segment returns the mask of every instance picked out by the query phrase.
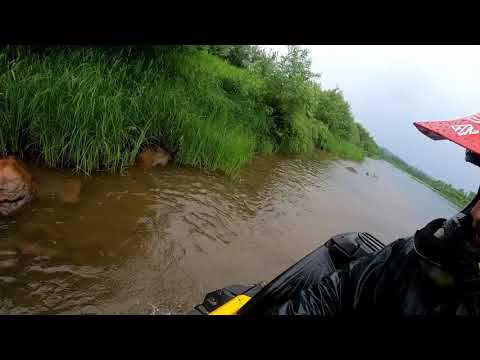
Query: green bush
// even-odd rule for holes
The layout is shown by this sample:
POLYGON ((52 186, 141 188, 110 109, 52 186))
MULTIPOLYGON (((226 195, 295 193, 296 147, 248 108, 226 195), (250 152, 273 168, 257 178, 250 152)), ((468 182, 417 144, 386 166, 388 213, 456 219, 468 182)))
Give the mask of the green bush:
POLYGON ((171 46, 153 47, 119 48, 49 48, 9 47, 0 49, 0 153, 40 157, 49 167, 70 167, 87 174, 97 170, 120 171, 133 163, 142 146, 156 144, 175 154, 177 163, 233 174, 256 153, 272 153, 278 151, 290 153, 307 153, 318 147, 347 157, 359 159, 375 153, 376 145, 366 130, 354 122, 348 105, 340 91, 322 91, 310 69, 309 52, 298 47, 290 47, 287 55, 279 58, 256 47, 171 46))
POLYGON ((51 167, 71 166, 86 173, 98 169, 120 170, 133 162, 141 146, 146 143, 158 143, 177 155, 177 161, 183 164, 223 170, 228 173, 234 172, 259 148, 268 149, 268 136, 265 132, 266 110, 259 107, 254 98, 260 85, 257 78, 247 71, 230 66, 220 59, 203 52, 187 53, 177 52, 160 54, 154 59, 148 60, 125 53, 112 55, 97 49, 80 49, 69 52, 60 51, 44 56, 25 54, 18 56, 12 61, 7 61, 6 51, 2 53, 1 66, 5 69, 0 76, 2 95, 0 106, 0 150, 1 154, 32 152, 39 155, 51 167), (225 84, 231 87, 225 90, 225 84))

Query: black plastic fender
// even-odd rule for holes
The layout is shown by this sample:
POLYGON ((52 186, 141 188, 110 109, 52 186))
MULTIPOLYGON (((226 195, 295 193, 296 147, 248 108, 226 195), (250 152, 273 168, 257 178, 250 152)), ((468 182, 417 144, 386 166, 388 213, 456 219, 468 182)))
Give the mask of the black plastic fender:
POLYGON ((328 240, 325 244, 319 247, 296 263, 269 283, 260 291, 247 303, 242 307, 238 313, 240 315, 251 315, 268 313, 268 308, 277 306, 290 298, 290 296, 298 290, 308 286, 313 283, 317 282, 322 278, 347 265, 351 262, 364 256, 379 251, 386 246, 372 235, 367 233, 350 232, 337 235, 328 240))

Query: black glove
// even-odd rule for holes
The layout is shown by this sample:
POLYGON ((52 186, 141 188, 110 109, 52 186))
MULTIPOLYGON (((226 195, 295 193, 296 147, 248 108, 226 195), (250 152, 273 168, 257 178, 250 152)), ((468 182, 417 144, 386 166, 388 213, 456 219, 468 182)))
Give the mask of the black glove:
POLYGON ((479 276, 480 249, 472 246, 471 241, 473 233, 471 216, 460 213, 448 220, 442 219, 438 219, 434 220, 415 233, 414 242, 416 252, 421 258, 450 273, 456 278, 467 279, 479 276))

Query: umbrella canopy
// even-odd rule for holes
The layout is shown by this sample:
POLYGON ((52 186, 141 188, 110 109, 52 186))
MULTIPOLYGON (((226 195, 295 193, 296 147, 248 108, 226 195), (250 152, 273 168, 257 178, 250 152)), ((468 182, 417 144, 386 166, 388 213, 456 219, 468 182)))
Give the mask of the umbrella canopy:
POLYGON ((413 122, 417 129, 427 136, 434 140, 442 140, 447 139, 475 153, 480 155, 480 113, 478 113, 473 115, 456 119, 435 121, 413 122))

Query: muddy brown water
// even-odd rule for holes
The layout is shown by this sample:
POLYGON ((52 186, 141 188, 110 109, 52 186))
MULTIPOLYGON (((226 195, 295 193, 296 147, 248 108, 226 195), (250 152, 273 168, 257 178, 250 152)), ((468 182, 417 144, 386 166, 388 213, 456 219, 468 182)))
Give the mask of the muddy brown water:
POLYGON ((361 163, 339 160, 320 152, 310 157, 257 157, 243 169, 237 181, 199 170, 171 166, 163 170, 130 169, 124 176, 100 174, 88 179, 74 177, 70 173, 29 167, 40 188, 37 199, 15 216, 0 221, 0 314, 175 314, 188 312, 209 291, 232 284, 248 284, 269 280, 337 233, 349 231, 367 231, 388 243, 399 237, 411 234, 419 227, 435 217, 449 217, 457 211, 448 201, 383 161, 367 160, 361 163))

